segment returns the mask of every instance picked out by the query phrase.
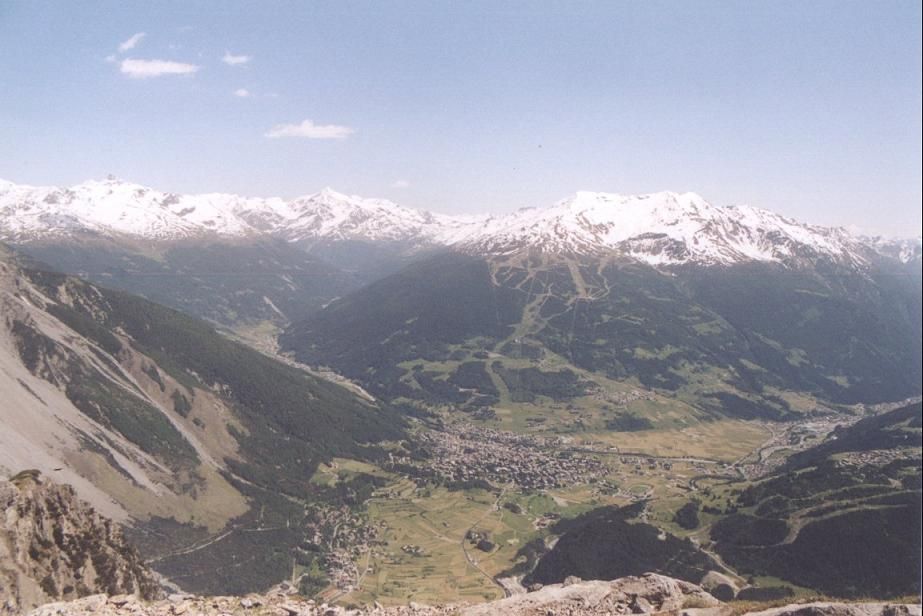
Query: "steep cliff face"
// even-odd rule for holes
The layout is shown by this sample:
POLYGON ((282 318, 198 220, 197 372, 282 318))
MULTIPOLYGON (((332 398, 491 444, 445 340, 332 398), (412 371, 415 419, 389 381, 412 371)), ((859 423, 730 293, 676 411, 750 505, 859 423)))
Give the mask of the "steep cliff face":
POLYGON ((57 599, 74 599, 96 593, 131 594, 146 599, 156 599, 161 592, 154 576, 145 566, 136 550, 126 542, 118 525, 104 517, 78 498, 71 487, 56 484, 44 478, 36 471, 23 471, 7 481, 0 482, 0 614, 20 614, 40 604, 57 599))

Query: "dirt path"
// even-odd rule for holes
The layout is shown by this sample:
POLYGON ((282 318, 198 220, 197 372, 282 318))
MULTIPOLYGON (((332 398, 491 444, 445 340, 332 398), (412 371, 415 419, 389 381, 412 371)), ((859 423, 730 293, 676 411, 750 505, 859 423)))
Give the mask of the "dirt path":
POLYGON ((485 519, 490 516, 491 513, 500 509, 500 503, 508 487, 503 487, 491 507, 486 511, 466 530, 461 539, 460 545, 467 562, 476 569, 489 580, 494 585, 501 589, 505 597, 513 596, 508 588, 499 582, 482 568, 474 557, 469 553, 467 545, 467 535, 472 531, 485 519))
MULTIPOLYGON (((279 530, 290 527, 288 519, 285 526, 272 527, 238 528, 231 528, 204 540, 204 542, 196 542, 189 546, 156 557, 145 562, 151 564, 165 560, 172 557, 186 555, 201 550, 222 540, 236 532, 267 532, 279 530)), ((283 493, 271 490, 250 481, 228 470, 228 474, 236 480, 258 489, 284 498, 290 502, 306 506, 308 502, 283 493)))
POLYGON ((361 590, 361 585, 371 566, 371 561, 372 551, 370 548, 365 554, 365 562, 363 570, 358 575, 353 589, 349 591, 339 591, 331 594, 326 600, 330 602, 341 600, 347 597, 353 593, 361 590))
POLYGON ((147 561, 145 564, 153 564, 172 557, 190 554, 205 548, 220 541, 234 533, 238 529, 231 529, 217 535, 208 539, 203 543, 198 544, 169 553, 147 561))

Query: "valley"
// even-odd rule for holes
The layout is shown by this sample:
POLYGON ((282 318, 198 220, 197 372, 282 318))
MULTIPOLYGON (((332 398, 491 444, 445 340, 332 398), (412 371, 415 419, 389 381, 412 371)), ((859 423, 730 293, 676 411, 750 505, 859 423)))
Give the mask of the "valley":
MULTIPOLYGON (((771 471, 761 463, 769 451, 786 458, 824 442, 830 434, 898 406, 885 405, 875 410, 856 408, 853 415, 795 421, 782 425, 756 420, 721 422, 716 434, 740 433, 732 450, 726 444, 717 450, 707 442, 717 436, 689 428, 681 431, 657 430, 632 443, 631 451, 587 435, 576 438, 570 435, 545 439, 466 424, 444 426, 437 433, 419 425, 410 441, 426 446, 429 433, 451 438, 452 447, 436 449, 437 456, 418 458, 413 466, 397 456, 377 464, 338 458, 320 466, 311 482, 327 487, 354 484, 359 477, 373 488, 350 506, 328 510, 310 542, 329 550, 326 562, 329 584, 313 587, 321 599, 342 604, 378 602, 382 604, 476 602, 500 598, 512 592, 525 592, 520 579, 535 562, 530 550, 543 551, 557 536, 552 529, 564 521, 608 507, 640 506, 638 521, 692 541, 741 587, 784 587, 806 597, 812 591, 778 578, 755 578, 732 567, 710 545, 709 533, 714 524, 724 519, 742 488, 771 471), (591 475, 574 477, 560 485, 547 485, 548 467, 529 463, 517 469, 514 461, 527 458, 522 447, 569 456, 578 455, 597 462, 591 475), (701 503, 698 526, 689 530, 676 522, 676 512, 689 501, 701 503), (664 444, 680 440, 690 443, 679 451, 664 450, 664 444), (481 446, 466 453, 466 438, 479 439, 481 446), (496 464, 492 459, 504 461, 496 476, 489 469, 496 464)), ((303 584, 319 571, 295 560, 291 580, 303 584)), ((799 535, 795 525, 784 543, 790 543, 799 535)), ((268 527, 241 530, 246 532, 283 530, 268 527)), ((225 533, 209 541, 224 541, 225 533)), ((919 454, 910 449, 910 460, 919 454)))
POLYGON ((921 232, 921 4, 912 0, 779 2, 735 0, 560 2, 410 0, 325 2, 0 0, 0 383, 0 616, 920 616, 923 498, 923 236, 921 232))
MULTIPOLYGON (((876 576, 842 558, 830 537, 849 536, 870 553, 905 559, 919 539, 903 521, 919 512, 921 442, 919 426, 921 313, 918 252, 891 250, 841 232, 713 207, 694 196, 668 193, 631 198, 587 194, 501 222, 431 219, 386 203, 325 192, 290 205, 208 201, 232 223, 210 231, 158 217, 157 232, 77 221, 62 235, 18 226, 5 257, 4 379, 19 408, 3 417, 12 439, 0 460, 7 471, 28 466, 73 479, 81 495, 122 521, 145 561, 177 592, 244 594, 276 587, 338 605, 483 602, 561 582, 566 578, 609 579, 655 571, 695 583, 722 579, 724 596, 757 599, 826 592, 838 596, 901 596, 911 587, 904 575, 876 576), (664 235, 620 238, 599 216, 620 224, 640 211, 664 235), (54 430, 56 445, 22 422, 25 410, 54 430)), ((171 202, 169 197, 111 181, 74 190, 70 197, 118 209, 125 200, 171 202)))

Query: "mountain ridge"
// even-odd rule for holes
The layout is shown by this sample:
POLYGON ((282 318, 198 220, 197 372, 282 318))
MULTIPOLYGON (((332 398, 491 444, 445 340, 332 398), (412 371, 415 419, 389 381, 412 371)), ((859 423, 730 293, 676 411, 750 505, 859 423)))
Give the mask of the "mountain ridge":
POLYGON ((250 239, 271 237, 297 244, 358 240, 366 242, 405 243, 407 253, 427 248, 445 248, 473 254, 508 254, 526 250, 580 254, 619 254, 660 268, 692 263, 709 266, 754 261, 794 263, 821 258, 860 268, 879 257, 905 262, 920 262, 920 239, 893 240, 856 236, 841 228, 810 225, 750 205, 715 206, 696 193, 660 192, 633 196, 610 193, 581 191, 548 207, 522 209, 503 215, 453 216, 405 207, 387 200, 345 195, 330 189, 292 199, 247 197, 220 193, 185 195, 161 191, 110 177, 102 181, 91 180, 68 188, 26 186, 0 180, 0 240, 15 243, 81 237, 132 238, 163 242, 205 239, 250 239))
POLYGON ((784 400, 793 390, 835 405, 882 401, 916 395, 919 370, 919 277, 894 267, 862 273, 834 265, 792 269, 777 263, 755 262, 717 268, 686 266, 663 272, 644 264, 618 258, 578 258, 544 255, 488 257, 451 253, 423 260, 348 295, 288 327, 279 339, 281 348, 308 365, 323 365, 360 382, 376 396, 459 406, 474 412, 480 407, 528 401, 551 392, 579 408, 581 396, 593 407, 592 385, 576 386, 577 375, 598 385, 613 379, 683 399, 701 410, 741 417, 788 417, 802 402, 784 400), (480 374, 474 386, 465 375, 473 370, 480 374))

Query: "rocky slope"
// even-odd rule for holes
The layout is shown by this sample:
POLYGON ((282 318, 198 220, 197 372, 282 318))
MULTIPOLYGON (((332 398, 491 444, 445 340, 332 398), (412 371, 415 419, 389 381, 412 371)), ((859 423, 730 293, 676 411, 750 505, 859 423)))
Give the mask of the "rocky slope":
POLYGON ((672 612, 690 608, 714 608, 720 605, 717 600, 698 586, 668 577, 651 573, 640 576, 624 577, 610 582, 602 581, 581 581, 577 578, 566 580, 563 584, 546 586, 532 593, 517 595, 491 603, 471 607, 464 610, 465 616, 489 616, 493 614, 514 614, 524 616, 538 616, 548 614, 630 614, 672 612))
POLYGON ((146 558, 159 558, 157 570, 169 573, 183 568, 187 575, 183 587, 197 592, 226 593, 268 588, 291 573, 288 549, 302 542, 307 521, 304 502, 327 498, 309 481, 318 464, 340 454, 361 459, 376 452, 365 444, 401 436, 403 420, 388 409, 320 377, 271 358, 218 334, 203 322, 127 294, 105 290, 62 274, 22 268, 11 255, 0 254, 0 474, 31 467, 73 486, 79 496, 116 521, 130 525, 146 558), (212 575, 215 563, 225 559, 224 549, 249 555, 254 566, 225 577, 212 575), (251 545, 243 530, 266 524, 283 525, 284 531, 251 545), (224 541, 190 552, 181 549, 203 538, 223 533, 224 541))
POLYGON ((737 606, 722 603, 697 586, 655 574, 610 581, 574 581, 567 584, 547 586, 538 591, 478 605, 463 604, 431 606, 414 604, 384 607, 377 605, 351 609, 303 599, 280 592, 242 597, 195 597, 187 595, 172 595, 167 599, 155 602, 143 602, 133 597, 97 595, 74 601, 47 604, 31 612, 29 616, 81 616, 89 614, 104 616, 173 616, 183 614, 191 616, 534 616, 591 616, 668 613, 692 616, 741 616, 745 614, 764 616, 920 616, 920 606, 882 603, 817 603, 788 605, 761 611, 743 611, 737 606))
POLYGON ((722 604, 698 586, 655 574, 610 581, 581 581, 575 578, 565 584, 551 585, 532 593, 515 595, 502 600, 475 605, 459 604, 430 606, 413 603, 405 606, 371 606, 349 609, 308 600, 287 593, 282 589, 262 595, 249 595, 245 597, 196 597, 185 595, 173 595, 159 602, 147 603, 127 597, 108 598, 104 595, 84 599, 79 601, 48 604, 32 612, 32 616, 67 616, 91 613, 111 615, 132 614, 166 615, 181 614, 231 614, 309 616, 338 616, 350 614, 369 616, 399 616, 408 615, 431 616, 489 616, 493 615, 526 616, 602 614, 636 614, 675 611, 687 608, 716 608, 722 604))
POLYGON ((37 471, 20 472, 9 481, 0 481, 0 614, 20 614, 29 609, 54 599, 72 599, 96 593, 130 594, 142 599, 156 599, 160 594, 160 588, 154 576, 143 564, 137 551, 126 542, 118 525, 97 513, 85 503, 78 499, 73 489, 44 480, 37 471))
MULTIPOLYGON (((723 603, 697 585, 652 573, 606 581, 585 581, 571 577, 562 583, 542 586, 530 593, 516 594, 501 600, 481 604, 417 605, 341 607, 299 597, 294 587, 284 582, 265 593, 236 596, 199 596, 177 593, 163 598, 156 579, 142 563, 137 552, 126 543, 118 526, 78 499, 70 487, 57 485, 31 470, 20 472, 8 482, 0 482, 0 614, 21 614, 32 608, 31 616, 133 615, 172 616, 182 615, 322 616, 449 616, 488 616, 496 614, 518 616, 682 613, 715 616, 743 613, 738 607, 723 603)), ((817 603, 776 608, 764 613, 771 616, 919 616, 920 607, 895 604, 851 604, 817 603)))

